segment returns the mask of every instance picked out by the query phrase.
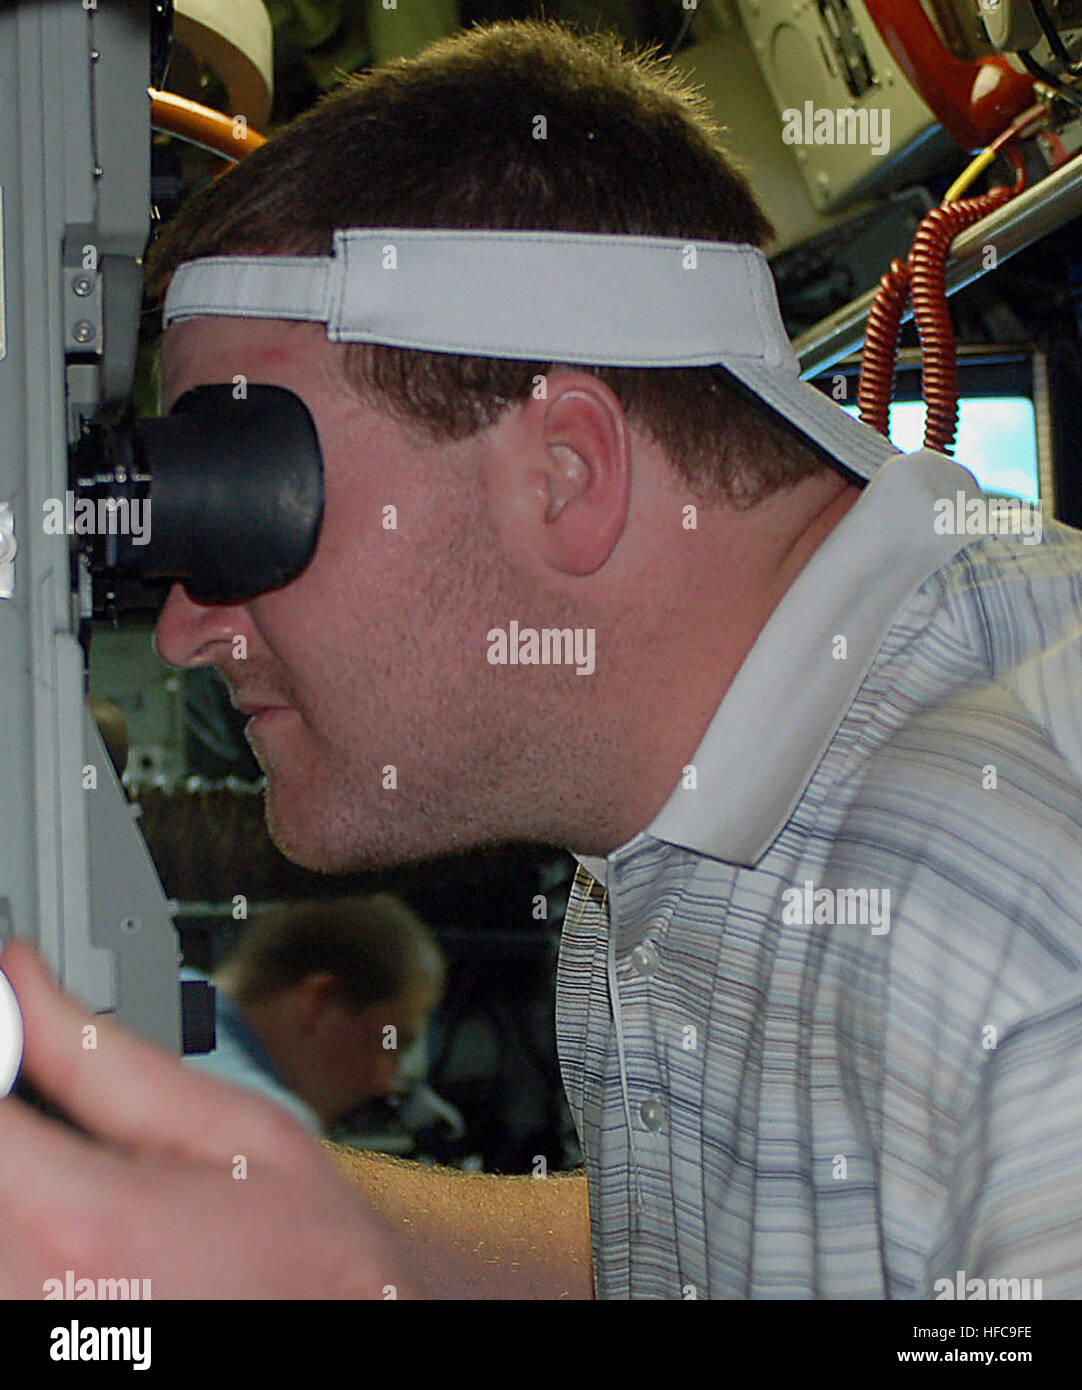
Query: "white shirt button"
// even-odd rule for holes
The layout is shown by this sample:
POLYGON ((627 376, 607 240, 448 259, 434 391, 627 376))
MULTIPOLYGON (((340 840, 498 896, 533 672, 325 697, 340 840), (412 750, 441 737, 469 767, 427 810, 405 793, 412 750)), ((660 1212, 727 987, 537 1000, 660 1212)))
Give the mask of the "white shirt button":
POLYGON ((640 1108, 640 1116, 645 1127, 652 1131, 659 1131, 662 1127, 665 1116, 664 1104, 658 1097, 651 1097, 644 1101, 640 1108))
POLYGON ((636 945, 632 950, 630 956, 632 967, 637 974, 644 976, 649 976, 656 970, 659 960, 656 950, 647 943, 636 945))

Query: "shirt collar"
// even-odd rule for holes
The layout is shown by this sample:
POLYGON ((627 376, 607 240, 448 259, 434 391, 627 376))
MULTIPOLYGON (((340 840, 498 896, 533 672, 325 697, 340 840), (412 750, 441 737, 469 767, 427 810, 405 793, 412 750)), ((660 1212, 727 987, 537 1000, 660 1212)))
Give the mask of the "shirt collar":
MULTIPOLYGON (((971 537, 935 529, 932 509, 938 499, 980 496, 980 489, 970 473, 942 455, 924 449, 914 454, 893 456, 879 468, 857 502, 818 547, 765 624, 723 698, 693 758, 695 788, 678 785, 643 834, 730 863, 752 865, 761 858, 789 819, 902 604, 931 574, 948 562, 971 537), (833 659, 835 638, 846 638, 846 658, 833 659)), ((607 857, 574 856, 595 879, 605 884, 609 861, 624 854, 639 838, 638 834, 607 857)))

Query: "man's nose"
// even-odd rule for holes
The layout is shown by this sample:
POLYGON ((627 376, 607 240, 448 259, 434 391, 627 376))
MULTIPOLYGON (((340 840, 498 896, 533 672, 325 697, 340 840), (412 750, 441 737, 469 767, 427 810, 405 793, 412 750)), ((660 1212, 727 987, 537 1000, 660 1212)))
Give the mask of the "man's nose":
POLYGON ((191 600, 181 584, 173 584, 156 624, 153 639, 154 649, 162 660, 175 667, 193 667, 210 664, 224 654, 214 649, 225 645, 233 655, 236 638, 244 635, 246 645, 249 630, 245 608, 237 605, 204 605, 191 600))

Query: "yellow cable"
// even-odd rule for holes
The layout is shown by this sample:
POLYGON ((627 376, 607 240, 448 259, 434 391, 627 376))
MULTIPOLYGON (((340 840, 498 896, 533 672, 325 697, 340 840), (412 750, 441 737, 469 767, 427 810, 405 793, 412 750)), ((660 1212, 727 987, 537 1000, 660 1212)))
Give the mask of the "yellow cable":
POLYGON ((979 153, 953 183, 944 196, 942 203, 946 204, 957 200, 961 195, 994 160, 999 152, 996 148, 989 146, 979 153))

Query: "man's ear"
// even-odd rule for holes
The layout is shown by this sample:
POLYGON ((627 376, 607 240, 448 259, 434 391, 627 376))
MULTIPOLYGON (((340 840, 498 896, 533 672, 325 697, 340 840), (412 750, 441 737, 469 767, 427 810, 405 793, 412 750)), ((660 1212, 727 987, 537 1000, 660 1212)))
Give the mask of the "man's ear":
POLYGON ((306 1026, 311 1028, 331 1005, 337 1002, 336 992, 337 978, 333 973, 326 971, 314 971, 305 977, 298 988, 299 1012, 306 1026))
POLYGON ((565 574, 591 575, 607 561, 626 524, 630 500, 631 472, 631 437, 626 415, 614 393, 603 383, 586 373, 562 372, 548 377, 546 400, 530 401, 524 414, 529 441, 521 466, 524 506, 519 507, 518 525, 527 527, 520 536, 546 564, 565 574))

